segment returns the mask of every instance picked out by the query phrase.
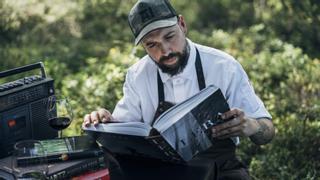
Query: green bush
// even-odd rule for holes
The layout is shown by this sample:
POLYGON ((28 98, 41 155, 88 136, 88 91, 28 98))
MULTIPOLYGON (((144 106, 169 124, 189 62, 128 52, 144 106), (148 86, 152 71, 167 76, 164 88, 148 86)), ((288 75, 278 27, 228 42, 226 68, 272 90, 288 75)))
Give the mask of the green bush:
MULTIPOLYGON (((314 1, 273 0, 265 1, 253 1, 227 0, 211 1, 207 0, 195 1, 183 1, 171 0, 178 11, 185 16, 189 31, 188 35, 193 41, 221 49, 233 55, 241 63, 248 74, 257 93, 262 99, 272 115, 276 130, 276 136, 270 144, 262 146, 256 146, 247 139, 242 138, 242 142, 238 151, 241 158, 250 168, 251 174, 254 179, 318 179, 320 166, 320 97, 320 86, 318 78, 320 77, 319 42, 319 5, 314 1)), ((39 61, 44 61, 49 75, 55 79, 55 85, 57 92, 70 98, 74 112, 74 120, 71 126, 65 131, 65 135, 81 135, 81 126, 83 115, 99 107, 104 107, 112 111, 115 105, 122 95, 122 85, 127 68, 144 54, 143 48, 132 46, 132 36, 127 24, 126 15, 135 0, 118 1, 114 0, 77 1, 56 0, 53 4, 50 0, 38 1, 0 1, 0 71, 39 61)))
POLYGON ((318 170, 320 167, 320 125, 319 121, 320 113, 320 85, 317 78, 320 77, 320 61, 317 59, 311 59, 305 54, 303 54, 301 49, 275 38, 266 37, 261 33, 265 28, 261 25, 250 27, 246 30, 240 29, 236 31, 232 35, 220 30, 215 30, 209 38, 198 32, 190 32, 192 38, 210 46, 217 47, 230 53, 239 60, 248 74, 257 93, 263 100, 273 117, 273 121, 276 128, 276 136, 270 144, 259 147, 254 145, 246 139, 244 139, 238 152, 243 160, 249 165, 251 173, 254 179, 316 179, 320 175, 318 170))
POLYGON ((81 72, 67 76, 62 79, 62 86, 61 93, 70 98, 75 116, 72 126, 68 129, 67 134, 70 135, 81 134, 81 125, 84 115, 100 107, 106 108, 112 112, 116 103, 122 96, 122 88, 127 68, 138 59, 127 52, 121 52, 119 48, 115 47, 110 49, 109 55, 105 58, 97 59, 99 58, 88 58, 87 61, 88 66, 84 68, 81 72))

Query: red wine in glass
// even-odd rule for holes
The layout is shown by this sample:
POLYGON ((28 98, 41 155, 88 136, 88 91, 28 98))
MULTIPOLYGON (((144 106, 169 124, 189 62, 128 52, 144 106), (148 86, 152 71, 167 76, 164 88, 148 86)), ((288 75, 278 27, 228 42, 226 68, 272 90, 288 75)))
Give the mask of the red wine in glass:
POLYGON ((62 137, 62 130, 68 127, 70 124, 72 120, 72 116, 73 116, 71 107, 69 103, 68 99, 60 96, 55 95, 48 98, 48 122, 51 127, 56 130, 60 132, 58 137, 62 137))
POLYGON ((70 125, 71 121, 72 120, 68 117, 53 117, 55 118, 50 118, 49 121, 49 125, 54 129, 58 130, 58 131, 62 130, 66 128, 70 125))

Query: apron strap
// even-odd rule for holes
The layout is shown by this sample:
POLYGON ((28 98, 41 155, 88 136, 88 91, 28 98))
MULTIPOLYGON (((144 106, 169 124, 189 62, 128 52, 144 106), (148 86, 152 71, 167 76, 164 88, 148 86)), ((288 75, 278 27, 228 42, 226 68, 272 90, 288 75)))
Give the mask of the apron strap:
POLYGON ((196 47, 196 60, 195 64, 197 76, 198 81, 199 89, 200 90, 204 89, 206 86, 204 77, 203 70, 201 62, 201 60, 198 49, 196 47))
POLYGON ((165 97, 164 96, 164 90, 163 83, 160 76, 159 71, 157 71, 157 77, 158 91, 158 97, 159 101, 158 101, 159 103, 157 104, 159 104, 164 101, 165 97))

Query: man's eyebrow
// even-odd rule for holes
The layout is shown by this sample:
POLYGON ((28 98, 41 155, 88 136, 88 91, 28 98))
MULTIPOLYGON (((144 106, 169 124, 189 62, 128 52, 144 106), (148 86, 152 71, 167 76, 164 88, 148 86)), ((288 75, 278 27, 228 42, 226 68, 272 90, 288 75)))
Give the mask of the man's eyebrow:
POLYGON ((165 38, 166 37, 171 35, 176 31, 173 30, 169 31, 169 32, 165 34, 165 38))
MULTIPOLYGON (((170 36, 171 35, 175 33, 175 30, 171 30, 165 34, 164 37, 170 36)), ((148 41, 143 43, 146 45, 149 45, 155 42, 152 41, 148 41)))
POLYGON ((148 41, 148 42, 143 43, 147 46, 152 44, 153 42, 152 41, 148 41))

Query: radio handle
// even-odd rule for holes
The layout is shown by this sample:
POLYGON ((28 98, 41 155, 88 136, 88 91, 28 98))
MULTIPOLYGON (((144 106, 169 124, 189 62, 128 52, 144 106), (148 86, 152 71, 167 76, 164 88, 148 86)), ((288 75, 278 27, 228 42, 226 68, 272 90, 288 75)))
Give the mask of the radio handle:
POLYGON ((44 66, 42 62, 37 62, 39 63, 36 63, 20 67, 4 71, 0 72, 0 78, 2 78, 10 76, 21 73, 29 71, 40 68, 41 72, 41 74, 42 78, 46 78, 47 76, 45 71, 44 66))

